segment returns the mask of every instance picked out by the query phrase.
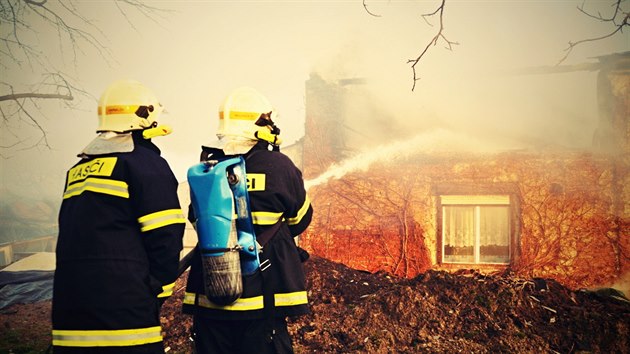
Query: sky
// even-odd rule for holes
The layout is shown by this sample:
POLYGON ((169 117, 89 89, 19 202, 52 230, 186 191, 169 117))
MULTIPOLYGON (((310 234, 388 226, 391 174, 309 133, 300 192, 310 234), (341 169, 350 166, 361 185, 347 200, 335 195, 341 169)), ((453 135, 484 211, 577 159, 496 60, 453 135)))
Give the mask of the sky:
MULTIPOLYGON (((135 79, 152 88, 168 112, 162 121, 175 129, 171 135, 154 139, 180 181, 184 181, 187 168, 197 162, 201 145, 214 139, 220 102, 230 90, 240 86, 253 86, 265 94, 279 113, 278 123, 287 146, 304 135, 304 85, 313 71, 330 81, 352 78, 366 79, 362 89, 370 95, 371 102, 391 123, 414 133, 440 128, 476 136, 478 141, 505 140, 588 149, 597 123, 596 72, 583 71, 548 75, 512 75, 508 73, 524 68, 555 65, 564 55, 569 42, 603 35, 611 29, 577 11, 579 5, 605 13, 612 1, 446 0, 443 35, 450 41, 459 43, 450 50, 442 39, 432 46, 417 67, 418 80, 412 92, 413 75, 407 60, 416 58, 435 35, 439 25, 437 17, 424 21, 420 15, 435 11, 440 1, 279 1, 146 0, 146 4, 161 9, 148 16, 121 3, 125 17, 111 1, 77 0, 75 11, 90 21, 88 26, 75 18, 70 22, 90 32, 107 50, 98 50, 77 38, 77 56, 52 27, 33 16, 26 18, 34 32, 25 35, 51 62, 91 96, 81 96, 68 107, 55 101, 39 102, 41 126, 47 131, 49 147, 5 150, 0 161, 1 193, 9 191, 38 199, 44 196, 60 197, 62 193, 65 171, 77 161, 76 155, 95 136, 97 99, 108 84, 117 79, 135 79)), ((612 38, 577 46, 563 64, 570 65, 596 61, 593 57, 630 50, 630 37, 627 32, 612 38)), ((42 71, 1 67, 3 79, 20 88, 38 83, 42 71)), ((33 126, 15 124, 11 132, 0 132, 4 144, 17 135, 35 138, 33 126)), ((6 54, 0 53, 2 64, 9 62, 6 54)), ((11 30, 3 21, 0 32, 11 30)), ((53 9, 59 3, 48 2, 53 9)))

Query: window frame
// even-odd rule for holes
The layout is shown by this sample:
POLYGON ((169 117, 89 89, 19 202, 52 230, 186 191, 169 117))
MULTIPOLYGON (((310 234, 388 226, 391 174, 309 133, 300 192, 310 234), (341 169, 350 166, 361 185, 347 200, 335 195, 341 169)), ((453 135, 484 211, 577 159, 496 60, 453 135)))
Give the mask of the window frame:
POLYGON ((455 267, 465 265, 486 266, 509 266, 515 259, 516 254, 515 239, 516 235, 515 230, 515 218, 514 211, 515 207, 514 198, 508 194, 453 194, 449 195, 439 195, 438 211, 439 211, 440 226, 438 234, 437 261, 441 264, 455 267), (445 250, 446 210, 450 206, 463 206, 472 207, 473 211, 473 230, 474 234, 473 253, 474 258, 472 262, 461 262, 445 260, 445 250), (482 262, 480 249, 482 245, 480 244, 481 210, 482 206, 494 206, 507 207, 508 243, 508 258, 506 262, 482 262))

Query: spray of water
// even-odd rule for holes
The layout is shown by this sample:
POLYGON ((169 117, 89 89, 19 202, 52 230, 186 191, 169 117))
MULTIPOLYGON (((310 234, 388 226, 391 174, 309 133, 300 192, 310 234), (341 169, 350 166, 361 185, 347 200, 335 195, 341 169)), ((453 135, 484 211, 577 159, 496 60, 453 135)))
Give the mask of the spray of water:
POLYGON ((316 178, 305 181, 305 187, 307 190, 312 187, 326 183, 330 180, 340 178, 353 171, 365 171, 375 162, 383 161, 392 162, 402 160, 419 152, 452 151, 464 151, 481 153, 500 148, 496 145, 490 146, 487 140, 483 142, 479 140, 463 134, 441 129, 438 129, 421 133, 407 140, 398 141, 385 145, 378 146, 367 151, 362 152, 355 156, 333 165, 326 171, 316 178))

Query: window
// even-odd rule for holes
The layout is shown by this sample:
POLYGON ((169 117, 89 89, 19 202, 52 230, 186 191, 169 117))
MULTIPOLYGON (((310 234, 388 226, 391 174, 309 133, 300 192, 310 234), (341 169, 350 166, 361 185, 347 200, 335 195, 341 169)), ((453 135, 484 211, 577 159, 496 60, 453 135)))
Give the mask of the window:
POLYGON ((510 245, 510 196, 464 196, 450 195, 441 197, 442 211, 442 263, 504 264, 509 263, 511 254, 510 245))

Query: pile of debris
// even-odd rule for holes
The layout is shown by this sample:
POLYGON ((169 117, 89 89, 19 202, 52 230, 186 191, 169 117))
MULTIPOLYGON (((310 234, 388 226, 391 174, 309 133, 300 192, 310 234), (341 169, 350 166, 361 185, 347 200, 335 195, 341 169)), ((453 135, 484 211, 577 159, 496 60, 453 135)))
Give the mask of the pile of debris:
MULTIPOLYGON (((630 302, 622 293, 609 288, 596 291, 571 290, 552 280, 546 279, 522 279, 508 274, 487 276, 471 270, 452 273, 431 270, 412 279, 396 278, 384 273, 372 274, 360 271, 317 257, 312 257, 305 264, 313 313, 290 322, 296 353, 483 353, 506 352, 533 353, 573 353, 583 351, 597 353, 630 353, 630 302)), ((190 318, 181 314, 181 299, 185 275, 178 282, 176 296, 164 305, 165 341, 172 352, 185 353, 190 347, 190 318)))
MULTIPOLYGON (((522 279, 512 275, 484 275, 474 271, 447 272, 431 270, 411 279, 400 279, 384 273, 369 273, 355 270, 319 257, 313 257, 305 263, 312 314, 292 320, 289 328, 293 336, 295 353, 484 353, 507 352, 530 353, 630 353, 630 302, 622 293, 610 288, 595 291, 571 290, 550 279, 522 279)), ((50 301, 14 305, 0 312, 0 352, 44 352, 50 343, 50 301)), ((175 295, 163 305, 162 320, 168 353, 191 353, 190 327, 191 317, 180 313, 187 272, 176 282, 175 295)))

